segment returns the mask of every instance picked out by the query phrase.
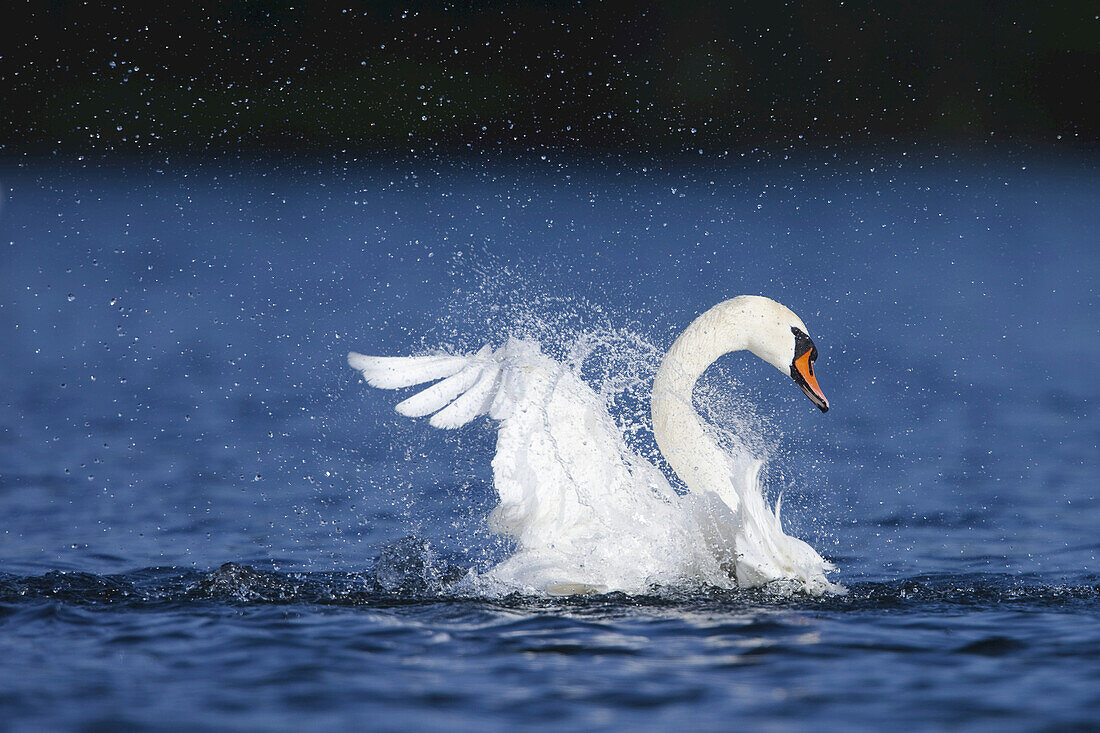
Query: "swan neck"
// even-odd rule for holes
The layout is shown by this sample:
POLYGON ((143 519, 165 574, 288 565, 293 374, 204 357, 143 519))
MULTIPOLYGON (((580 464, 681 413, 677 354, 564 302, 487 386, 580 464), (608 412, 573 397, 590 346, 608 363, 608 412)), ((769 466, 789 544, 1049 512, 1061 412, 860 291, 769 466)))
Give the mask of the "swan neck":
POLYGON ((725 470, 725 456, 707 430, 703 421, 694 409, 692 397, 695 384, 710 365, 724 354, 748 348, 746 328, 737 311, 732 311, 723 303, 697 317, 676 340, 663 359, 654 382, 651 400, 651 412, 657 444, 668 463, 689 488, 696 491, 712 490, 722 494, 727 493, 729 477, 725 470))

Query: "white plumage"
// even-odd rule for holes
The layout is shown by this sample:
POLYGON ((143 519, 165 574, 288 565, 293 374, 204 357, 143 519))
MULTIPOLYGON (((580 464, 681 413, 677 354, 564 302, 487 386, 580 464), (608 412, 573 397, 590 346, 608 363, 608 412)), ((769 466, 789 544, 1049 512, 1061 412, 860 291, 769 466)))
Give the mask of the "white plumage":
POLYGON ((485 414, 499 422, 493 473, 499 503, 490 516, 491 529, 515 538, 517 551, 490 572, 490 578, 508 587, 549 592, 610 591, 641 592, 654 585, 696 582, 719 586, 758 585, 777 579, 797 580, 813 593, 832 587, 823 574, 830 566, 806 544, 783 533, 777 513, 765 506, 758 480, 760 462, 720 451, 709 430, 690 407, 692 385, 708 364, 722 352, 704 355, 702 366, 676 355, 691 347, 693 328, 698 345, 714 340, 703 315, 692 324, 666 357, 654 386, 654 429, 663 452, 692 491, 683 497, 674 491, 660 470, 630 450, 602 400, 572 369, 545 356, 535 342, 511 338, 500 349, 483 348, 475 354, 414 357, 373 357, 352 353, 347 360, 372 386, 393 389, 436 382, 397 404, 396 411, 411 418, 431 415, 430 425, 453 430, 485 414))

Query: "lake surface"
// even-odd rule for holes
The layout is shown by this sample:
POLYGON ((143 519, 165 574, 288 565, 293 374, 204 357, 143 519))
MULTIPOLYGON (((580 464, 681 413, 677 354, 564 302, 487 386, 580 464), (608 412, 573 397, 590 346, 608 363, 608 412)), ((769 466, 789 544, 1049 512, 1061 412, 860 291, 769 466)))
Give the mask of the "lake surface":
MULTIPOLYGON (((966 156, 934 149, 699 162, 608 159, 209 162, 187 159, 111 165, 45 159, 0 165, 0 660, 0 727, 13 730, 501 729, 847 729, 1096 730, 1100 724, 1100 506, 1097 496, 1100 179, 1095 159, 1032 151, 966 156), (474 593, 464 580, 508 556, 511 546, 488 531, 494 430, 487 420, 451 433, 394 415, 395 394, 370 390, 344 363, 348 350, 397 356, 435 348, 472 349, 515 333, 537 336, 554 356, 594 343, 584 376, 607 388, 628 357, 663 350, 698 312, 738 293, 766 294, 790 306, 808 325, 820 352, 816 371, 833 408, 824 416, 782 375, 750 358, 727 356, 706 376, 698 401, 721 424, 740 425, 765 459, 768 497, 783 496, 784 526, 833 561, 848 594, 813 598, 772 589, 654 588, 652 594, 569 597, 474 593)), ((645 399, 654 364, 643 363, 633 381, 608 390, 611 407, 646 449, 645 399)))

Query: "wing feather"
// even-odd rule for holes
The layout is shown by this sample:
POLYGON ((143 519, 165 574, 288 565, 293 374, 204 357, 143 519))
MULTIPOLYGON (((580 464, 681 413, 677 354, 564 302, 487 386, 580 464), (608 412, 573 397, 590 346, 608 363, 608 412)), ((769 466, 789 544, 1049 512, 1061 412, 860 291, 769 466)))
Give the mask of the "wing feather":
POLYGON ((376 388, 393 389, 406 387, 451 376, 467 365, 468 361, 467 357, 445 355, 421 357, 377 357, 351 352, 348 356, 348 362, 351 367, 361 372, 368 383, 376 388))
POLYGON ((475 354, 414 357, 385 357, 367 356, 353 352, 348 355, 348 364, 360 371, 370 385, 381 388, 396 389, 437 380, 441 380, 397 404, 395 410, 403 416, 412 417, 432 416, 430 424, 436 428, 453 429, 463 426, 481 415, 488 413, 497 395, 501 372, 500 362, 504 357, 486 346, 475 354))
POLYGON ((395 410, 400 414, 407 417, 420 417, 433 414, 445 408, 477 383, 483 370, 483 366, 475 362, 466 364, 459 372, 440 381, 396 405, 395 410))
POLYGON ((486 414, 496 390, 500 368, 495 364, 486 364, 480 371, 474 384, 450 404, 435 414, 430 420, 431 425, 438 428, 451 429, 463 426, 482 414, 486 414))

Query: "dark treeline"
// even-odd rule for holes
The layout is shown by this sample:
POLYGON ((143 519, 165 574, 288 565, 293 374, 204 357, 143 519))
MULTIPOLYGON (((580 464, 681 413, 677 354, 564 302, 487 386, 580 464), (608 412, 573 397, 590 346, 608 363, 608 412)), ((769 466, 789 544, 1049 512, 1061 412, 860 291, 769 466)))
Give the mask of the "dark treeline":
POLYGON ((674 152, 731 149, 747 145, 878 141, 969 141, 983 139, 1063 140, 1080 146, 1097 143, 1097 19, 1094 4, 984 3, 944 1, 764 3, 644 2, 632 5, 522 2, 463 4, 373 2, 356 5, 225 0, 202 9, 183 3, 158 6, 40 1, 6 8, 6 41, 0 49, 0 152, 130 152, 318 149, 377 150, 562 147, 674 152))

